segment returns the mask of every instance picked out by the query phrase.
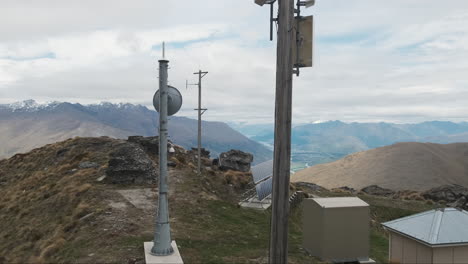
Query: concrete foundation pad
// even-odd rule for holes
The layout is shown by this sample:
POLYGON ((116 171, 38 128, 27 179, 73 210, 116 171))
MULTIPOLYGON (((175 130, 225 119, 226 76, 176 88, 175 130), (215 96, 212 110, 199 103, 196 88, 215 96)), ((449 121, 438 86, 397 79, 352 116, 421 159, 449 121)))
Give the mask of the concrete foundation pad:
POLYGON ((374 259, 369 258, 368 259, 360 260, 357 261, 361 264, 374 264, 377 262, 373 260, 374 259))
POLYGON ((171 255, 167 256, 155 256, 151 254, 151 250, 153 246, 153 241, 149 242, 144 242, 145 258, 146 264, 183 264, 183 261, 175 241, 171 241, 173 242, 171 244, 174 250, 174 251, 171 255))
POLYGON ((254 196, 245 201, 240 202, 239 204, 241 207, 255 209, 260 210, 264 210, 268 209, 271 205, 271 198, 269 197, 262 201, 260 201, 254 196))

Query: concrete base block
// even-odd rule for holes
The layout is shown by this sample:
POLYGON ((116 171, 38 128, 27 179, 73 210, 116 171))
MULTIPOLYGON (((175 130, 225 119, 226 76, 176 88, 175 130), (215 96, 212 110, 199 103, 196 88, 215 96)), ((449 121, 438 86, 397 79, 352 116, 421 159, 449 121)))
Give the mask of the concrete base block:
POLYGON ((357 261, 361 264, 374 264, 377 262, 370 258, 367 259, 361 259, 357 261))
POLYGON ((259 201, 256 196, 254 196, 245 201, 240 202, 239 204, 241 207, 255 209, 260 210, 264 210, 268 209, 271 205, 271 198, 269 197, 265 198, 263 201, 259 201))
POLYGON ((171 241, 173 242, 171 244, 174 250, 174 251, 171 255, 167 256, 155 256, 151 254, 151 250, 153 246, 153 241, 149 242, 144 242, 145 258, 146 264, 183 264, 183 261, 175 241, 171 241))

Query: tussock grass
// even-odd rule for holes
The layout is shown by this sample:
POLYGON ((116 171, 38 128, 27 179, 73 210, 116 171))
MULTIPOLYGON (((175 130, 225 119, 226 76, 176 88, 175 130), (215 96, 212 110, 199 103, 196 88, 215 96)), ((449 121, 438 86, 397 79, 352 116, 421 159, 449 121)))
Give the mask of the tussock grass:
POLYGON ((78 220, 87 214, 96 210, 101 206, 97 189, 92 184, 101 168, 78 170, 78 163, 87 160, 98 161, 100 165, 105 165, 106 160, 101 158, 103 151, 107 151, 115 144, 115 140, 77 138, 55 144, 51 144, 34 150, 27 154, 18 154, 9 159, 0 161, 0 180, 5 183, 0 186, 1 197, 0 202, 0 255, 5 257, 7 262, 39 262, 37 263, 63 261, 60 257, 60 252, 67 243, 74 240, 74 234, 84 224, 78 220))
MULTIPOLYGON (((131 263, 144 260, 143 242, 152 240, 154 228, 154 213, 134 207, 116 191, 122 189, 147 188, 156 186, 120 186, 97 183, 96 179, 104 173, 112 149, 123 141, 107 138, 77 138, 36 149, 27 154, 18 154, 9 159, 0 161, 0 257, 0 262, 69 263, 131 263), (98 163, 100 167, 93 169, 79 169, 78 165, 85 160, 98 163), (124 210, 110 207, 109 200, 125 205, 124 210)), ((173 158, 177 165, 170 177, 170 211, 172 235, 179 245, 185 263, 266 263, 268 256, 270 225, 270 211, 259 211, 240 208, 237 204, 244 187, 252 178, 246 173, 213 171, 199 175, 192 171, 195 166, 182 163, 192 159, 187 156, 178 156, 173 158)), ((372 224, 371 241, 371 257, 381 262, 387 262, 388 238, 379 223, 433 208, 438 204, 429 204, 424 201, 405 200, 361 195, 359 196, 371 205, 372 224)), ((289 263, 318 263, 317 259, 307 255, 302 246, 302 227, 301 218, 302 210, 300 206, 291 210, 289 225, 289 263)), ((345 196, 350 194, 322 190, 320 196, 345 196)), ((296 188, 292 184, 291 193, 296 188)), ((408 199, 413 196, 408 192, 408 199)))
POLYGON ((229 170, 224 173, 224 183, 233 185, 236 188, 241 189, 248 185, 251 182, 252 178, 252 174, 238 171, 229 170))

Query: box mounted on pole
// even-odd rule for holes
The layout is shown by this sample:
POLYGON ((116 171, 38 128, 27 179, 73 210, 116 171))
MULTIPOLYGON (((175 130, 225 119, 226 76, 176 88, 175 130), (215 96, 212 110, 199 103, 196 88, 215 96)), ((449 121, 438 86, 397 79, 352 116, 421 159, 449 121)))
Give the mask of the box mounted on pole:
POLYGON ((313 16, 308 16, 304 17, 296 17, 295 20, 296 29, 297 29, 294 40, 293 41, 297 44, 292 46, 293 50, 292 54, 293 58, 294 67, 298 70, 298 68, 309 67, 313 67, 313 16))
POLYGON ((275 107, 275 131, 272 185, 272 207, 270 242, 269 263, 288 263, 288 227, 289 205, 290 164, 291 156, 291 131, 292 109, 292 74, 299 76, 299 68, 312 66, 312 46, 313 22, 312 17, 301 17, 301 7, 309 7, 315 4, 315 0, 297 1, 294 9, 294 0, 279 0, 275 1, 255 0, 258 5, 270 4, 270 40, 272 40, 272 25, 274 21, 278 24, 277 37, 277 53, 275 107), (278 2, 278 13, 277 18, 273 18, 273 6, 274 2, 278 2))

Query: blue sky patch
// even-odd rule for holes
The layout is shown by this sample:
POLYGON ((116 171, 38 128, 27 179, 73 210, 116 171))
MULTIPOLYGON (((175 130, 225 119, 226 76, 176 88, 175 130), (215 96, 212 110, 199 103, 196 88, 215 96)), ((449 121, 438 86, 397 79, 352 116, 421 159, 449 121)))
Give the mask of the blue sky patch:
POLYGON ((54 59, 56 58, 56 54, 52 52, 49 52, 41 55, 35 56, 26 57, 28 56, 12 56, 0 57, 2 59, 12 60, 16 61, 20 61, 35 60, 48 58, 49 59, 54 59))

